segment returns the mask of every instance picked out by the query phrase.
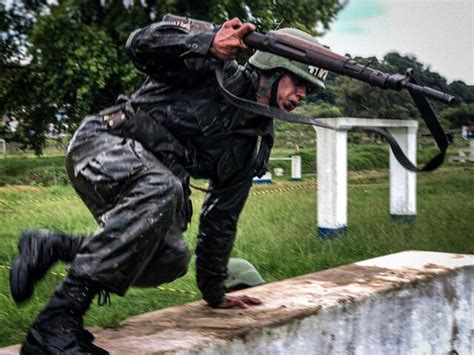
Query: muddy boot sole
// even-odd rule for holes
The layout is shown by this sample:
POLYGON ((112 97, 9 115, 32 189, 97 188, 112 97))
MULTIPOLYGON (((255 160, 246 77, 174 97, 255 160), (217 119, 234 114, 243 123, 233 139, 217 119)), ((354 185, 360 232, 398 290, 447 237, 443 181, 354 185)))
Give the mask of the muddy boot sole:
POLYGON ((38 261, 38 245, 36 239, 39 232, 31 231, 24 231, 21 236, 18 247, 20 253, 19 257, 14 259, 10 273, 10 287, 12 296, 16 303, 21 303, 26 301, 31 298, 34 290, 34 284, 38 281, 43 278, 45 273, 36 275, 33 275, 30 269, 29 265, 36 265, 38 261))
MULTIPOLYGON (((96 355, 108 355, 109 353, 104 349, 99 347, 92 343, 94 338, 91 333, 84 329, 83 338, 80 345, 79 349, 77 344, 74 348, 65 350, 63 349, 48 350, 36 340, 35 336, 28 334, 21 348, 20 355, 51 355, 74 354, 80 354, 87 355, 85 354, 96 355)), ((44 337, 40 336, 40 342, 44 341, 44 337)))
POLYGON ((30 273, 28 269, 27 263, 19 257, 14 260, 10 272, 10 287, 11 293, 13 298, 16 303, 21 303, 26 301, 31 298, 34 288, 30 273))
POLYGON ((51 354, 50 352, 46 352, 42 350, 42 349, 38 347, 25 342, 26 343, 23 343, 20 353, 20 355, 47 355, 51 354))

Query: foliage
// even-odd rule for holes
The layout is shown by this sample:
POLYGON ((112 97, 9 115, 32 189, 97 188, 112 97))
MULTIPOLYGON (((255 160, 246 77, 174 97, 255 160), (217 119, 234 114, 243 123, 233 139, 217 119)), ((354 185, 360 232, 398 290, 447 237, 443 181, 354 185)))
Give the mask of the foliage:
POLYGON ((89 24, 80 17, 78 1, 63 1, 64 6, 52 7, 50 14, 40 16, 33 30, 31 41, 35 50, 33 60, 31 64, 34 72, 40 73, 42 81, 41 89, 54 95, 45 95, 42 103, 54 107, 53 114, 59 114, 79 120, 93 107, 94 100, 98 98, 100 90, 105 88, 106 81, 118 68, 116 48, 106 32, 94 23, 89 24))
POLYGON ((31 25, 31 20, 29 16, 25 15, 23 9, 17 2, 13 2, 8 9, 4 2, 0 2, 0 117, 18 104, 22 100, 11 92, 12 87, 24 84, 22 78, 24 74, 23 69, 19 62, 26 61, 26 53, 25 40, 26 34, 31 25))
MULTIPOLYGON (((313 100, 336 104, 342 111, 344 115, 358 117, 397 119, 421 119, 420 115, 412 99, 406 90, 399 92, 374 88, 362 82, 347 77, 330 75, 326 81, 327 90, 333 94, 318 93, 313 100)), ((398 53, 392 52, 384 56, 381 62, 376 57, 366 58, 358 57, 354 59, 362 64, 368 64, 373 68, 390 74, 397 73, 405 73, 408 68, 412 68, 419 84, 443 91, 457 97, 461 103, 474 103, 474 86, 470 86, 461 81, 454 81, 448 84, 446 79, 438 73, 432 72, 430 68, 419 62, 415 56, 402 56, 398 53)), ((458 108, 450 107, 435 101, 429 100, 435 112, 440 113, 440 121, 444 127, 459 128, 461 122, 469 122, 468 117, 472 114, 468 106, 462 105, 458 108)), ((421 121, 421 129, 426 130, 425 123, 421 121)))
MULTIPOLYGON (((327 29, 344 2, 340 0, 324 0, 316 3, 308 0, 258 0, 250 3, 234 0, 213 0, 204 4, 189 0, 148 0, 128 2, 109 0, 59 0, 55 2, 44 0, 22 0, 0 5, 0 115, 7 113, 20 119, 22 123, 14 139, 40 153, 45 145, 44 133, 50 122, 59 125, 66 122, 72 132, 85 114, 98 111, 113 104, 119 94, 133 91, 143 79, 142 74, 135 70, 124 50, 124 43, 131 32, 161 18, 165 13, 174 13, 219 23, 230 17, 238 16, 243 20, 255 21, 261 30, 274 29, 277 25, 297 27, 316 34, 320 28, 327 29)), ((417 119, 419 115, 408 93, 381 90, 346 77, 340 77, 330 74, 327 79, 327 90, 322 90, 307 98, 307 104, 301 111, 314 117, 334 117, 342 115, 362 117, 377 117, 403 119, 417 119)), ((375 58, 355 58, 360 62, 389 73, 403 72, 409 67, 414 69, 419 82, 455 95, 466 104, 474 103, 474 87, 457 80, 449 84, 446 79, 439 74, 432 71, 413 56, 404 56, 392 51, 380 61, 375 58)), ((310 128, 278 123, 276 127, 283 146, 289 147, 313 145, 315 136, 310 128)), ((441 120, 452 127, 458 127, 460 122, 465 122, 466 108, 452 110, 441 104, 432 102, 436 111, 448 110, 441 120)))
MULTIPOLYGON (((399 92, 384 90, 372 87, 365 83, 347 77, 339 76, 330 85, 336 94, 336 103, 340 107, 345 115, 353 117, 375 118, 396 119, 412 119, 417 117, 417 110, 410 97, 406 91, 399 92)), ((358 57, 354 59, 362 64, 366 64, 371 63, 370 66, 383 72, 392 73, 397 71, 392 65, 380 62, 375 57, 369 58, 362 58, 358 57)))
POLYGON ((234 16, 254 22, 263 30, 272 29, 279 24, 296 27, 315 33, 317 28, 328 28, 336 13, 341 9, 343 0, 323 0, 316 2, 305 0, 258 0, 247 3, 239 0, 214 0, 203 3, 187 0, 147 0, 130 2, 111 0, 60 0, 56 1, 38 0, 13 1, 8 7, 2 3, 0 9, 0 114, 9 113, 20 119, 22 123, 19 135, 24 144, 33 148, 40 154, 45 144, 44 133, 49 123, 58 124, 58 120, 67 121, 71 131, 86 113, 97 111, 113 104, 119 94, 133 91, 144 77, 133 66, 125 53, 124 46, 129 34, 137 28, 145 26, 169 12, 219 23, 234 16))
POLYGON ((463 81, 454 81, 453 82, 449 84, 449 87, 452 93, 452 94, 456 96, 462 100, 467 104, 474 103, 474 86, 470 86, 466 85, 463 81))
POLYGON ((474 103, 469 104, 463 104, 458 106, 447 108, 443 110, 440 116, 443 120, 449 121, 451 128, 459 128, 465 125, 470 125, 474 124, 474 103))
POLYGON ((408 68, 413 68, 416 80, 420 82, 420 84, 425 85, 440 91, 447 92, 451 92, 447 83, 447 80, 438 73, 431 71, 430 67, 426 67, 418 61, 416 57, 412 55, 402 56, 396 52, 392 52, 385 55, 383 59, 384 64, 390 65, 394 68, 396 72, 405 73, 408 68))
MULTIPOLYGON (((275 147, 282 148, 291 148, 296 149, 303 148, 314 147, 316 143, 316 135, 314 129, 310 125, 296 124, 279 120, 275 120, 275 147)), ((311 101, 299 107, 294 111, 296 113, 315 118, 338 117, 342 115, 341 110, 335 106, 325 102, 320 102, 317 104, 311 101)))
POLYGON ((318 118, 341 117, 342 115, 340 108, 325 102, 321 102, 317 104, 314 103, 310 103, 303 105, 296 110, 296 114, 297 113, 311 117, 318 118))
MULTIPOLYGON (((46 150, 54 155, 46 155, 38 158, 31 156, 9 156, 4 159, 0 159, 0 186, 11 185, 49 186, 57 184, 68 184, 69 182, 64 165, 64 156, 59 148, 49 146, 46 150)), ((348 160, 348 171, 380 170, 387 169, 388 165, 389 148, 387 144, 372 144, 366 136, 356 132, 349 132, 349 138, 352 134, 355 138, 349 139, 348 160)), ((314 139, 315 135, 313 128, 308 126, 303 127, 309 127, 313 143, 305 145, 301 143, 297 148, 293 145, 281 145, 273 149, 271 157, 288 157, 295 154, 300 155, 302 159, 302 173, 307 174, 314 174, 316 170, 316 143, 314 139)), ((433 145, 431 139, 429 147, 421 144, 417 152, 417 158, 419 165, 428 161, 439 151, 433 145)), ((281 167, 290 172, 291 163, 287 161, 270 161, 269 166, 270 171, 277 167, 281 167)), ((462 140, 456 142, 451 151, 453 154, 459 148, 465 148, 462 140)), ((453 164, 447 161, 446 165, 453 164)))
POLYGON ((21 157, 8 158, 0 160, 0 186, 17 184, 20 185, 35 185, 48 186, 56 184, 65 184, 69 182, 64 165, 65 156, 44 156, 39 158, 21 157))

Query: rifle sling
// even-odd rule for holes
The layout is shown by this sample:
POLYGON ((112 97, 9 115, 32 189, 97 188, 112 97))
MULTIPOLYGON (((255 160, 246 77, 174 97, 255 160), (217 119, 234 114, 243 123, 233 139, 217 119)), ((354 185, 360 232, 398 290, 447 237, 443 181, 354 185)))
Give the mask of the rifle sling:
MULTIPOLYGON (((433 137, 437 145, 440 152, 434 157, 422 168, 416 171, 432 171, 439 167, 444 161, 447 149, 450 143, 439 122, 431 106, 424 95, 415 92, 408 89, 413 100, 433 137)), ((410 83, 418 84, 415 78, 411 75, 410 83)))
MULTIPOLYGON (((421 169, 416 167, 409 159, 403 151, 396 140, 390 132, 384 128, 368 127, 356 127, 359 129, 369 132, 375 133, 383 137, 388 142, 397 161, 406 169, 413 172, 425 172, 434 170, 440 166, 443 162, 448 145, 448 140, 425 96, 409 91, 420 113, 430 130, 436 142, 440 152, 433 158, 421 169)), ((218 62, 215 69, 216 78, 226 100, 236 107, 255 114, 271 118, 279 119, 284 121, 311 125, 329 129, 338 130, 328 125, 318 122, 321 120, 302 115, 289 113, 279 109, 253 101, 236 96, 225 88, 224 83, 224 75, 223 62, 218 62)), ((415 80, 412 76, 411 81, 416 84, 415 80)))

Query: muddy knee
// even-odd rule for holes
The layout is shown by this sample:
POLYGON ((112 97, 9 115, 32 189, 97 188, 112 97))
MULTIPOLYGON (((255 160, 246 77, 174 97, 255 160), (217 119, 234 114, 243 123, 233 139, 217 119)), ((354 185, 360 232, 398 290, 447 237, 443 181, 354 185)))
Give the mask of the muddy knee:
POLYGON ((167 245, 155 254, 154 258, 150 261, 148 265, 134 283, 133 286, 138 287, 155 287, 161 284, 171 282, 183 276, 187 273, 188 268, 191 258, 191 254, 183 239, 182 241, 171 246, 167 245))

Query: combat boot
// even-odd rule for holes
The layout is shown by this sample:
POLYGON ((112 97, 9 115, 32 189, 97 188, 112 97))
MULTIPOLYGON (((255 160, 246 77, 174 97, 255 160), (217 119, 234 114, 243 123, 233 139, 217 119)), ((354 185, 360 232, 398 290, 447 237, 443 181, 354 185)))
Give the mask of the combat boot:
POLYGON ((73 261, 85 237, 83 236, 74 237, 58 232, 54 232, 42 230, 31 230, 22 232, 18 247, 20 256, 14 259, 10 273, 10 288, 13 299, 18 303, 28 300, 32 295, 35 283, 42 279, 51 266, 59 260, 67 262, 73 261))
POLYGON ((87 311, 95 295, 101 291, 98 285, 88 280, 78 278, 69 273, 60 288, 56 290, 48 304, 41 312, 31 327, 22 346, 20 354, 22 355, 55 354, 98 354, 96 355, 108 354, 107 351, 93 344, 93 335, 83 328, 83 316, 87 311))

